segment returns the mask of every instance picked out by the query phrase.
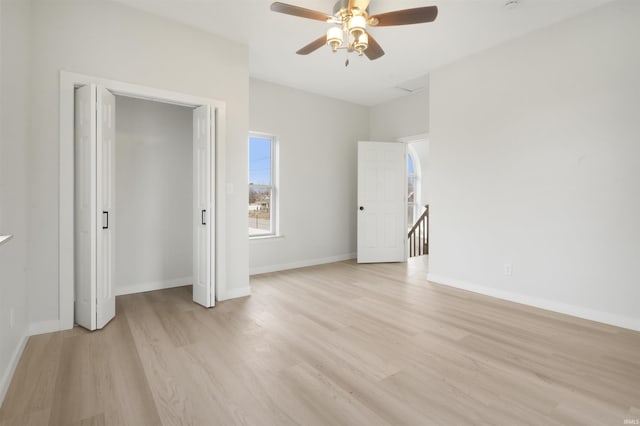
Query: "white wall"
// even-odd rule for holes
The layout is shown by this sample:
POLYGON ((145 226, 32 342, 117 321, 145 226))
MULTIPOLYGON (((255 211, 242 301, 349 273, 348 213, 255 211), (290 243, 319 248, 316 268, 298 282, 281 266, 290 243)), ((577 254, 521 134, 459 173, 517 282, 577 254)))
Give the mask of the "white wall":
POLYGON ((35 323, 57 321, 59 317, 58 296, 58 159, 59 71, 64 70, 225 101, 227 109, 226 169, 228 188, 226 216, 226 243, 219 248, 226 256, 227 278, 221 289, 227 295, 248 290, 248 243, 246 238, 247 174, 248 88, 248 53, 246 47, 166 19, 104 0, 60 0, 56 1, 34 0, 32 6, 32 48, 31 63, 32 105, 30 119, 32 133, 28 161, 30 169, 29 249, 30 263, 28 278, 33 285, 29 288, 30 320, 35 323))
POLYGON ((640 251, 640 78, 640 1, 621 0, 434 71, 430 80, 431 199, 432 213, 430 279, 640 330, 640 290, 637 264, 640 251), (503 275, 503 264, 512 263, 513 276, 503 275))
MULTIPOLYGON (((370 139, 376 141, 396 141, 400 139, 421 135, 427 135, 429 131, 429 91, 428 87, 422 90, 375 106, 370 107, 370 139)), ((429 183, 427 177, 427 171, 429 164, 429 144, 427 140, 410 144, 418 158, 421 168, 421 182, 418 197, 419 204, 423 205, 429 203, 429 183)), ((423 210, 421 206, 418 210, 419 215, 423 210)))
POLYGON ((394 141, 406 137, 427 133, 429 129, 429 90, 426 88, 422 90, 375 106, 370 108, 370 138, 374 141, 394 141))
POLYGON ((113 216, 115 227, 115 294, 124 294, 192 283, 193 164, 192 133, 193 114, 191 108, 125 97, 116 96, 116 159, 115 163, 116 201, 113 216))
POLYGON ((368 140, 369 108, 253 79, 250 83, 250 130, 277 135, 279 142, 279 169, 280 175, 279 198, 280 238, 263 240, 252 240, 250 244, 250 269, 252 273, 270 271, 355 257, 356 247, 356 202, 357 140, 368 140))
POLYGON ((3 0, 0 4, 0 182, 0 234, 13 234, 14 238, 0 247, 0 404, 2 403, 12 372, 27 334, 28 324, 26 265, 27 261, 26 249, 28 232, 26 220, 27 210, 27 166, 26 162, 28 131, 29 24, 28 19, 31 2, 22 0, 3 0), (14 313, 14 323, 12 328, 10 322, 11 309, 14 313))

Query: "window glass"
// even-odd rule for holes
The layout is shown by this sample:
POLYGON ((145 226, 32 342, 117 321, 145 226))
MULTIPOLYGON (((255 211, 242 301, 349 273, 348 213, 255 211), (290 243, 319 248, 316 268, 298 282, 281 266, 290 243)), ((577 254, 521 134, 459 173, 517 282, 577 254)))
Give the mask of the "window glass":
POLYGON ((271 185, 272 181, 271 177, 272 173, 271 169, 272 165, 272 142, 271 138, 257 137, 252 136, 249 140, 249 183, 256 185, 271 185))
POLYGON ((275 147, 275 137, 252 134, 249 138, 249 185, 248 228, 250 237, 275 235, 275 202, 276 190, 274 185, 275 147))
POLYGON ((410 153, 407 157, 408 176, 407 195, 407 205, 408 209, 407 214, 407 223, 410 230, 417 217, 416 193, 417 185, 417 178, 412 157, 410 153))

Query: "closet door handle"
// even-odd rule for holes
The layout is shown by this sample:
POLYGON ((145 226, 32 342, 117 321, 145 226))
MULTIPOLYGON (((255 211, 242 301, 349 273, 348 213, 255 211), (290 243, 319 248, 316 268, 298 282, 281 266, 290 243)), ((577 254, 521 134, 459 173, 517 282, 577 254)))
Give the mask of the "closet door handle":
POLYGON ((201 223, 202 225, 206 225, 205 218, 206 210, 202 210, 201 213, 201 223))
POLYGON ((102 229, 108 229, 109 227, 109 212, 107 211, 103 211, 103 224, 102 229))

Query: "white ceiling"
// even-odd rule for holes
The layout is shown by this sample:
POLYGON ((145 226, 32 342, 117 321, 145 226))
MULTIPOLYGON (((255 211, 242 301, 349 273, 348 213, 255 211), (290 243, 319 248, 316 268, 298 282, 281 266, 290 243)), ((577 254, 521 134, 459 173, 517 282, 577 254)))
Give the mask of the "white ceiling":
MULTIPOLYGON (((374 105, 403 95, 407 92, 396 88, 412 80, 414 86, 433 69, 473 53, 586 11, 612 0, 519 0, 517 7, 509 9, 504 7, 506 0, 372 0, 370 10, 372 14, 401 9, 432 5, 438 5, 439 15, 434 23, 394 27, 371 28, 370 32, 387 53, 381 58, 374 61, 349 53, 350 65, 345 67, 346 52, 332 53, 327 46, 307 56, 295 55, 296 50, 324 34, 330 24, 271 12, 270 5, 273 0, 116 0, 122 3, 185 23, 249 46, 250 73, 253 77, 365 105, 374 105)), ((334 0, 285 0, 285 2, 331 14, 334 0)))

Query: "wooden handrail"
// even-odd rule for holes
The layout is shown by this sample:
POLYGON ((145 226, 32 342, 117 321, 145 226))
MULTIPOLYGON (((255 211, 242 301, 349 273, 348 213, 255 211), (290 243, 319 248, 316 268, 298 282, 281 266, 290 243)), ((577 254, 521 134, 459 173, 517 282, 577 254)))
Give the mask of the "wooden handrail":
POLYGON ((429 205, 425 205, 425 210, 408 233, 409 245, 409 257, 424 255, 428 255, 429 251, 428 241, 429 237, 429 205))

